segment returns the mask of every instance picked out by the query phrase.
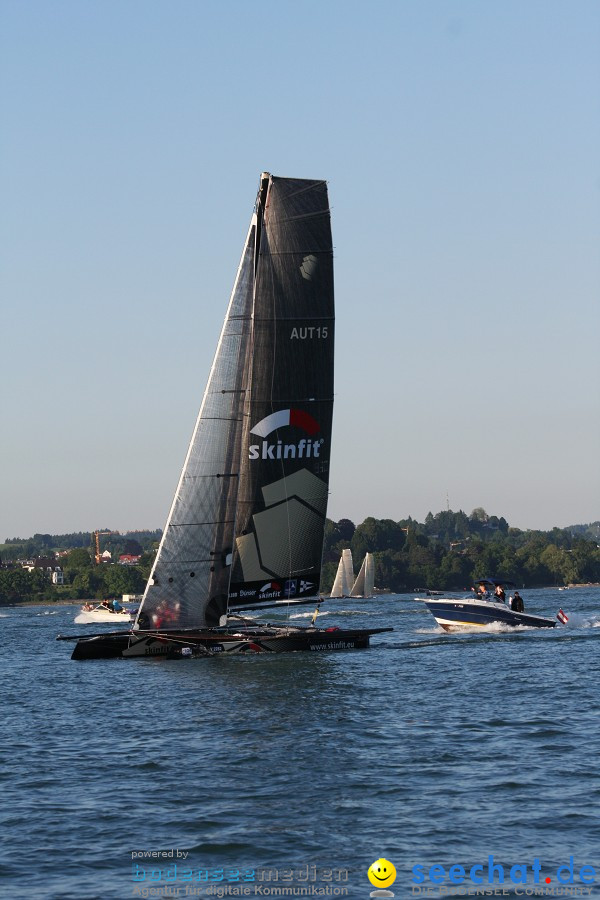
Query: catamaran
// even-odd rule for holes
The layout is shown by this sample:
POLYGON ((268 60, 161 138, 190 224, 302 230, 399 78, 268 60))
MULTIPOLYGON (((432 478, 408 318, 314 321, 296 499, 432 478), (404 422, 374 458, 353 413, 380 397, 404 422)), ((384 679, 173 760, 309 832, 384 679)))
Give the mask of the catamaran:
POLYGON ((371 635, 392 629, 349 629, 308 625, 258 623, 240 613, 270 606, 289 610, 297 604, 318 602, 331 453, 334 371, 334 321, 333 254, 327 185, 324 181, 276 177, 263 172, 243 252, 198 418, 156 557, 133 627, 126 631, 58 639, 77 639, 72 659, 118 657, 189 656, 247 652, 303 650, 338 650, 368 647, 371 635))

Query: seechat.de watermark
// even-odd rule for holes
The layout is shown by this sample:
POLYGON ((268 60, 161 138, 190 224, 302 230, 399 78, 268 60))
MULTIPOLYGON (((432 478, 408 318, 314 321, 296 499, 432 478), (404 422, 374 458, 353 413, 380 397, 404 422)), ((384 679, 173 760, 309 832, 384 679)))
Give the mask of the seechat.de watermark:
POLYGON ((581 885, 586 886, 594 884, 596 873, 594 867, 588 864, 575 863, 574 856, 570 856, 568 862, 550 871, 542 872, 542 863, 535 857, 532 863, 517 863, 509 867, 495 862, 493 854, 489 854, 487 862, 476 863, 470 866, 458 864, 446 866, 437 863, 429 867, 419 864, 413 866, 411 883, 416 886, 445 885, 465 886, 470 885, 539 885, 581 885))

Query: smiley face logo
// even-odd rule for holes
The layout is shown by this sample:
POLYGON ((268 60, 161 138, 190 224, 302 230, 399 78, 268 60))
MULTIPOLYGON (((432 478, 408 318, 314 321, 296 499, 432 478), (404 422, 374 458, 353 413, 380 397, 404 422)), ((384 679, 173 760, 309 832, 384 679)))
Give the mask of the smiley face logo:
POLYGON ((392 884, 396 878, 396 871, 394 865, 386 859, 380 858, 371 864, 367 873, 371 884, 379 888, 385 888, 392 884))

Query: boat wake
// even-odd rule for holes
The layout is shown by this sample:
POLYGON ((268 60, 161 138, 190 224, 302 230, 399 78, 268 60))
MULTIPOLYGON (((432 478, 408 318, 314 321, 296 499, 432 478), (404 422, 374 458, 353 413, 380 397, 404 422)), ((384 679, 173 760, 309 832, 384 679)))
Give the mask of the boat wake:
POLYGON ((433 626, 426 628, 420 628, 414 629, 413 633, 417 634, 428 635, 436 635, 445 634, 444 630, 439 626, 433 626))
MULTIPOLYGON (((330 609, 326 610, 321 610, 318 617, 319 619, 327 615, 335 614, 336 616, 353 615, 358 615, 365 616, 365 610, 347 608, 349 609, 336 609, 335 611, 330 609)), ((290 618, 311 618, 314 614, 314 610, 310 612, 297 613, 290 615, 290 618)))
MULTIPOLYGON (((462 625, 446 632, 441 626, 415 629, 413 634, 432 635, 437 635, 448 638, 467 635, 472 636, 480 634, 489 636, 500 635, 512 635, 522 633, 539 632, 537 627, 524 625, 512 626, 505 623, 495 622, 480 626, 462 625)), ((582 629, 600 628, 600 614, 587 615, 580 613, 570 615, 567 623, 563 624, 559 623, 555 629, 544 629, 546 638, 549 634, 560 635, 582 629)))
MULTIPOLYGON (((358 615, 365 616, 365 609, 358 609, 349 608, 345 609, 336 609, 335 612, 336 615, 358 615)), ((333 612, 333 610, 329 610, 328 612, 333 612)), ((324 614, 321 611, 320 615, 324 614)))
MULTIPOLYGON (((314 611, 309 612, 295 613, 289 616, 290 619, 310 619, 314 616, 314 611)), ((331 614, 324 611, 319 613, 319 618, 331 614)))
MULTIPOLYGON (((440 625, 432 632, 423 631, 417 633, 431 633, 449 636, 467 634, 471 636, 479 634, 492 635, 496 634, 503 635, 511 635, 521 633, 538 632, 540 629, 534 626, 518 625, 511 625, 497 621, 481 625, 471 625, 465 624, 453 627, 451 631, 446 631, 440 625)), ((551 631, 556 631, 556 629, 548 629, 551 631)))
POLYGON ((568 621, 563 627, 568 628, 600 628, 600 614, 570 613, 568 621))

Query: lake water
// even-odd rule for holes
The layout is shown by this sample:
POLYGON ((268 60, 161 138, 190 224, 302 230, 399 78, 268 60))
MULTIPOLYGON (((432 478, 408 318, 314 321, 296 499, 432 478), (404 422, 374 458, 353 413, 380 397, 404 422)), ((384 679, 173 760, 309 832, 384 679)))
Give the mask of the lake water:
POLYGON ((86 631, 73 623, 77 607, 3 609, 1 762, 2 834, 9 846, 2 860, 0 889, 8 899, 49 898, 60 900, 109 900, 141 896, 217 896, 227 886, 230 896, 370 896, 367 868, 381 856, 395 865, 398 878, 389 888, 397 898, 501 893, 506 896, 558 895, 573 866, 573 896, 600 896, 600 718, 598 710, 600 670, 600 587, 583 589, 523 591, 528 611, 554 616, 560 605, 571 616, 566 628, 443 635, 426 609, 411 596, 389 595, 369 602, 339 601, 319 619, 323 624, 393 625, 395 632, 373 637, 371 650, 323 654, 285 654, 185 660, 70 661, 71 644, 54 640, 57 633, 86 631))

